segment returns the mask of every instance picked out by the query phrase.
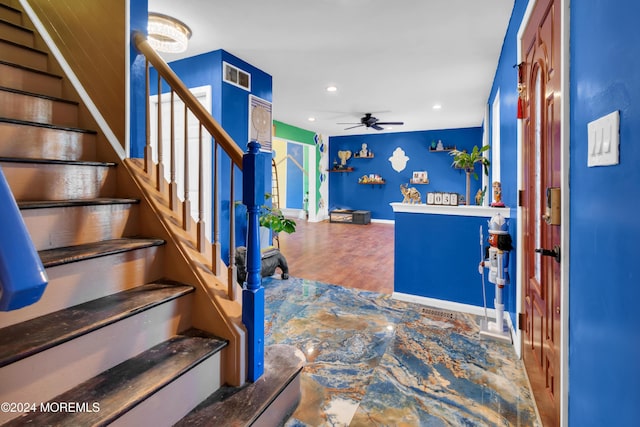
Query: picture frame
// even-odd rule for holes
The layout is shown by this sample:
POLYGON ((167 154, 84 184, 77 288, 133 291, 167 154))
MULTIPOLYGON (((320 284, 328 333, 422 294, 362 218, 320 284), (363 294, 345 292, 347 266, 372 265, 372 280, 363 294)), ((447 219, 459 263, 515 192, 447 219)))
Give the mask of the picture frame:
POLYGON ((450 200, 451 194, 449 193, 443 193, 442 198, 442 204, 445 205, 450 205, 450 200))
POLYGON ((429 183, 427 171, 413 171, 411 182, 411 183, 416 184, 425 184, 429 183))
POLYGON ((451 193, 450 200, 450 205, 453 206, 457 206, 459 203, 459 198, 457 193, 451 193))

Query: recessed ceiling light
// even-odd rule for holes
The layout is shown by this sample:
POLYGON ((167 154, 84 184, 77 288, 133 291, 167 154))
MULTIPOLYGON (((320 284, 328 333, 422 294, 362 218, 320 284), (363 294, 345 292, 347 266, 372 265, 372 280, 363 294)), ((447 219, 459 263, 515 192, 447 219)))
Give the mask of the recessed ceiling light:
POLYGON ((337 87, 332 85, 330 87, 329 85, 326 89, 327 92, 335 92, 337 91, 337 87))
POLYGON ((309 116, 308 121, 313 122, 316 120, 315 117, 310 117, 309 116))
POLYGON ((432 108, 435 110, 440 110, 442 107, 442 105, 438 104, 434 104, 432 108))

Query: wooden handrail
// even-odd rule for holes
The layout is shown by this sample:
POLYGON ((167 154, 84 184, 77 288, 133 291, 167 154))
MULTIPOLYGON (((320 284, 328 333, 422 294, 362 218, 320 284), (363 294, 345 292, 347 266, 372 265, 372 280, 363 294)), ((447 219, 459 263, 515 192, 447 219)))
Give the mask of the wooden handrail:
POLYGON ((151 63, 158 73, 169 85, 182 100, 186 104, 189 109, 221 147, 230 157, 233 163, 242 170, 242 158, 244 153, 223 128, 218 123, 213 120, 211 116, 160 56, 156 52, 149 44, 146 38, 142 33, 135 31, 133 34, 133 40, 136 47, 147 59, 151 63))

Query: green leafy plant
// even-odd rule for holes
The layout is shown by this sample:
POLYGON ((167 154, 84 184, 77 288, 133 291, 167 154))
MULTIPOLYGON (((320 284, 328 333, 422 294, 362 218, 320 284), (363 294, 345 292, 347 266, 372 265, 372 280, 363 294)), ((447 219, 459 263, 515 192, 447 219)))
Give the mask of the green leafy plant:
POLYGON ((456 168, 465 170, 465 172, 470 173, 478 181, 478 176, 474 169, 476 163, 481 163, 483 166, 485 175, 488 175, 488 168, 490 165, 490 161, 482 155, 483 153, 489 149, 491 145, 485 145, 480 148, 475 145, 470 153, 465 150, 451 150, 450 155, 454 157, 452 166, 456 168))
MULTIPOLYGON (((259 225, 271 229, 274 234, 276 234, 280 232, 291 233, 295 232, 297 223, 293 219, 286 218, 280 209, 265 205, 262 205, 259 220, 259 225)), ((271 198, 271 194, 267 193, 266 192, 265 197, 267 200, 271 198)))

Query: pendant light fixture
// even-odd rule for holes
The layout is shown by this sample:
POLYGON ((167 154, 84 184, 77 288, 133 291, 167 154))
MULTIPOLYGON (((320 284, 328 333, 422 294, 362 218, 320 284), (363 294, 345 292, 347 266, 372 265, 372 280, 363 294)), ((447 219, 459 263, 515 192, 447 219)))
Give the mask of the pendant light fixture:
POLYGON ((188 43, 192 33, 189 27, 182 22, 172 17, 158 13, 150 12, 148 18, 148 41, 153 48, 159 52, 174 53, 180 53, 186 51, 188 43))

